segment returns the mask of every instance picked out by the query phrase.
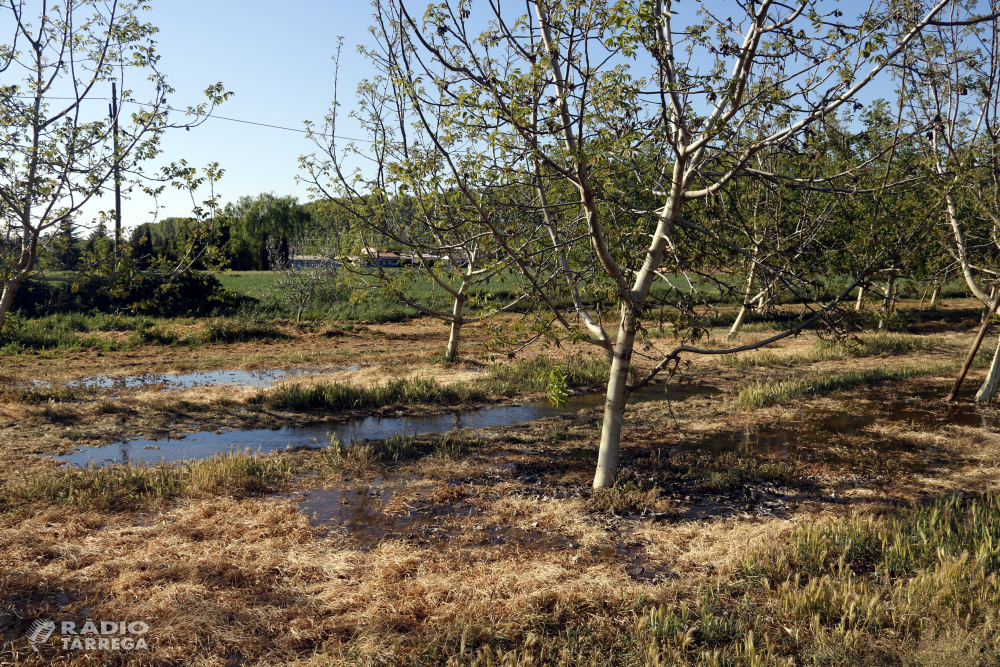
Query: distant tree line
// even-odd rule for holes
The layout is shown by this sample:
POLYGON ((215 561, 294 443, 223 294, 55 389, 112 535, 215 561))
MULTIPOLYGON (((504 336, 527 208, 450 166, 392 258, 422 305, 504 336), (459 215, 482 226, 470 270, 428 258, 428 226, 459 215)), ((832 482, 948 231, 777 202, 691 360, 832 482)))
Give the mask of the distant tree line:
MULTIPOLYGON (((268 251, 270 245, 277 245, 282 262, 287 262, 291 247, 303 252, 315 252, 348 229, 348 222, 338 203, 331 201, 300 203, 295 197, 266 194, 247 196, 225 206, 216 217, 213 229, 206 229, 204 222, 194 218, 170 217, 158 222, 141 224, 131 229, 128 246, 136 267, 141 270, 177 262, 188 253, 195 235, 202 235, 207 246, 191 268, 198 269, 221 269, 266 271, 272 269, 273 258, 268 251)), ((84 238, 73 219, 68 218, 47 237, 40 260, 50 270, 74 271, 85 266, 88 259, 105 256, 113 241, 103 223, 84 238)))

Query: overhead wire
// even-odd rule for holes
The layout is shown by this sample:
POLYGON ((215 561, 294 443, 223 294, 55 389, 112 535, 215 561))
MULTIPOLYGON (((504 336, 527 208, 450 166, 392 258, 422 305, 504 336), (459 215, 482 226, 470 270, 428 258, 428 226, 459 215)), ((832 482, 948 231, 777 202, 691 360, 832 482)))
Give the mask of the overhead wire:
MULTIPOLYGON (((340 135, 329 135, 304 129, 287 127, 255 121, 220 116, 213 114, 209 114, 204 118, 222 120, 265 127, 306 134, 312 134, 326 138, 327 137, 346 140, 373 143, 373 140, 357 138, 340 135)), ((71 97, 64 97, 48 96, 47 99, 60 100, 74 100, 77 98, 71 97)), ((104 101, 110 101, 110 98, 102 97, 88 97, 87 100, 104 101)), ((149 104, 131 101, 126 101, 126 103, 133 104, 140 106, 153 106, 149 104)), ((185 110, 168 106, 164 107, 169 111, 185 111, 185 110)), ((33 99, 33 96, 15 96, 24 99, 33 99)))

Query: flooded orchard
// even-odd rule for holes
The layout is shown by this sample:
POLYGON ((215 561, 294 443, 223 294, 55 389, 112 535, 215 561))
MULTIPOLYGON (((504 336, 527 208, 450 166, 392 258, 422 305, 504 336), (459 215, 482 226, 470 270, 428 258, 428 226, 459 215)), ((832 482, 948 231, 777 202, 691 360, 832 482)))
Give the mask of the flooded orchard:
MULTIPOLYGON (((14 640, 21 627, 13 609, 70 616, 142 617, 155 629, 198 618, 182 641, 219 642, 218 656, 282 646, 288 656, 323 641, 333 654, 358 649, 359 641, 410 642, 417 632, 447 632, 448 626, 513 628, 552 603, 571 616, 601 600, 622 614, 640 598, 668 608, 685 599, 703 607, 703 623, 727 623, 749 594, 767 606, 767 594, 744 583, 754 568, 783 566, 788 543, 842 538, 810 533, 814 526, 879 533, 898 515, 946 497, 973 504, 996 488, 1000 451, 997 413, 970 400, 984 369, 979 364, 956 402, 943 401, 971 334, 895 333, 895 351, 861 355, 844 346, 836 355, 810 331, 773 347, 773 358, 734 362, 699 357, 687 371, 632 393, 625 418, 619 475, 612 489, 592 489, 605 396, 587 374, 602 363, 577 349, 495 364, 470 361, 448 364, 434 360, 420 321, 405 324, 368 326, 322 356, 308 333, 275 344, 271 369, 250 346, 204 347, 141 374, 132 370, 158 361, 131 352, 94 359, 23 359, 5 370, 11 381, 1 432, 8 461, 0 555, 6 568, 0 612, 14 640), (560 362, 576 380, 563 405, 553 405, 538 388, 538 373, 560 362), (849 377, 853 385, 830 390, 809 390, 811 378, 849 377), (786 399, 759 399, 764 387, 807 387, 786 399), (393 383, 395 393, 379 405, 373 396, 393 383)), ((180 639, 161 638, 157 651, 182 651, 180 639)), ((638 618, 627 622, 631 633, 648 632, 638 618)))

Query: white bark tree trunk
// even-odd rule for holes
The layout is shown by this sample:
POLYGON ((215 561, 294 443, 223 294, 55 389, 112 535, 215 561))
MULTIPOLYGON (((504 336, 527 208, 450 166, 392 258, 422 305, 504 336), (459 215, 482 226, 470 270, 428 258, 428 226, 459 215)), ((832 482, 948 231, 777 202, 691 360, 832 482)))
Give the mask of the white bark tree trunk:
POLYGON ((595 489, 613 486, 617 472, 624 414, 628 395, 627 388, 629 383, 628 376, 632 351, 636 332, 636 319, 625 305, 612 361, 608 386, 597 467, 593 485, 595 489))
POLYGON ((996 396, 997 392, 1000 387, 1000 340, 998 340, 998 346, 993 358, 987 377, 975 396, 975 401, 979 403, 986 403, 992 401, 996 396))
POLYGON ((2 330, 6 317, 12 306, 14 298, 22 283, 22 279, 16 278, 7 281, 0 299, 0 330, 2 330))
POLYGON ((744 301, 735 321, 723 340, 729 340, 736 337, 739 333, 745 319, 751 306, 750 303, 756 277, 757 267, 757 263, 752 261, 748 274, 744 301))
POLYGON ((973 273, 973 269, 968 259, 967 249, 959 220, 957 207, 952 196, 950 194, 946 196, 946 210, 949 223, 952 229, 961 270, 963 275, 970 290, 977 299, 987 306, 992 302, 988 295, 983 291, 976 281, 973 273))
POLYGON ((455 361, 458 357, 458 353, 461 328, 463 324, 464 297, 455 298, 453 312, 454 319, 452 320, 448 345, 446 351, 446 360, 450 362, 455 361))
POLYGON ((929 308, 933 310, 937 307, 937 302, 938 302, 941 290, 941 285, 935 285, 931 295, 930 303, 929 304, 929 308))
POLYGON ((890 273, 886 283, 882 312, 878 326, 878 330, 884 330, 887 326, 887 321, 893 306, 893 294, 896 278, 895 273, 890 273))
POLYGON ((855 311, 859 313, 862 309, 865 290, 863 286, 859 286, 857 299, 855 305, 855 311))

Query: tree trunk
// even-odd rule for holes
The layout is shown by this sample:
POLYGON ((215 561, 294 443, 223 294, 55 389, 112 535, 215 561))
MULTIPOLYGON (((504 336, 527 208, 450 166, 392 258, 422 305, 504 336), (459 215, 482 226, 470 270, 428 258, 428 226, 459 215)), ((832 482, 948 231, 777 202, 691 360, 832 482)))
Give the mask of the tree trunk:
POLYGON ((885 330, 887 326, 888 317, 892 309, 893 301, 893 292, 896 278, 895 273, 890 273, 889 277, 886 284, 886 289, 884 297, 882 312, 878 326, 878 330, 885 330))
POLYGON ((750 301, 755 282, 757 266, 756 262, 752 262, 748 274, 744 302, 738 315, 730 330, 723 339, 728 340, 736 337, 739 333, 745 319, 751 306, 750 301))
POLYGON ((996 396, 998 388, 1000 388, 1000 340, 998 340, 998 346, 991 364, 987 377, 975 396, 975 401, 979 403, 986 403, 992 401, 996 396))
POLYGON ((450 334, 445 359, 450 362, 457 360, 459 346, 460 332, 463 322, 463 317, 464 299, 460 298, 456 298, 454 304, 453 312, 454 318, 451 325, 450 334))
POLYGON ((977 299, 985 305, 992 303, 992 299, 985 294, 976 282, 973 273, 973 269, 967 257, 966 245, 958 218, 958 211, 953 197, 949 193, 946 197, 946 210, 948 219, 952 229, 961 270, 969 289, 977 299))
POLYGON ((14 298, 22 283, 22 279, 15 278, 8 281, 0 298, 0 330, 2 330, 6 317, 12 306, 14 298))
MULTIPOLYGON (((536 189, 542 209, 543 215, 553 246, 556 250, 557 260, 570 291, 574 306, 578 316, 587 328, 591 342, 605 349, 609 364, 613 359, 613 346, 602 326, 594 320, 582 302, 574 273, 570 267, 566 253, 559 236, 556 224, 552 217, 543 185, 540 164, 535 160, 534 167, 536 189)), ((537 122, 537 118, 533 118, 533 122, 537 122)))
POLYGON ((938 300, 939 300, 941 289, 941 285, 935 285, 931 295, 929 306, 930 309, 936 309, 938 300))
POLYGON ((861 312, 863 305, 864 294, 865 290, 863 286, 858 286, 858 294, 855 306, 855 312, 861 312))
POLYGON ((637 323, 633 313, 624 305, 623 315, 610 372, 605 408, 598 462, 593 486, 595 489, 613 486, 617 470, 623 420, 628 395, 627 388, 629 383, 628 376, 637 323))
MULTIPOLYGON (((989 304, 984 306, 984 307, 981 313, 981 324, 987 322, 988 318, 989 318, 991 313, 989 304)), ((992 287, 990 293, 990 302, 988 303, 993 303, 995 299, 997 290, 996 287, 992 287)))

